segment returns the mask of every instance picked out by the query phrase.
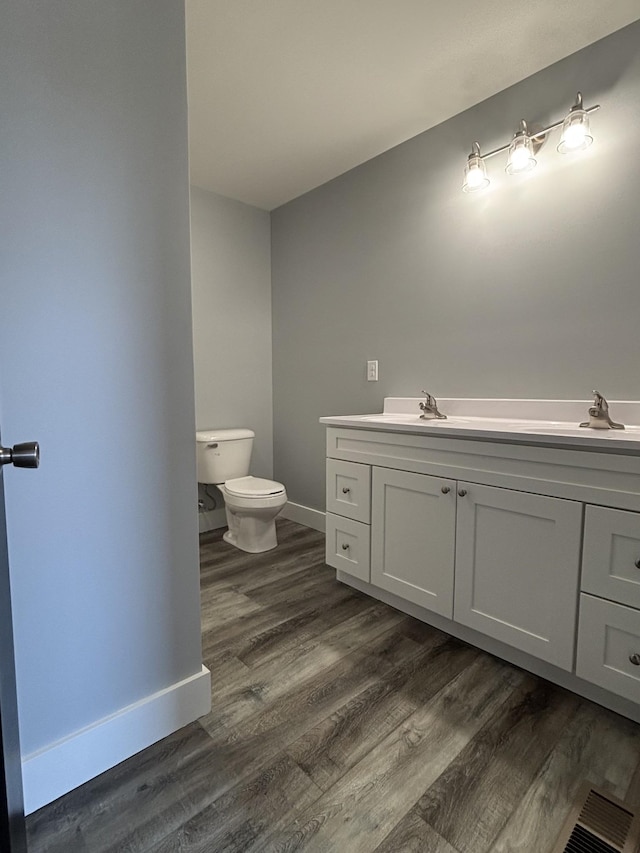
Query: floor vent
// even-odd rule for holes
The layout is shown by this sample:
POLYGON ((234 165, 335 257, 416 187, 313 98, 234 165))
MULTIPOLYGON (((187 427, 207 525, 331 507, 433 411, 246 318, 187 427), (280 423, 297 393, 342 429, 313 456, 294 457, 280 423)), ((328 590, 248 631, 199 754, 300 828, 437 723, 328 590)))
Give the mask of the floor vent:
POLYGON ((640 818, 635 815, 635 809, 587 783, 583 786, 562 830, 552 853, 636 853, 639 836, 640 818))

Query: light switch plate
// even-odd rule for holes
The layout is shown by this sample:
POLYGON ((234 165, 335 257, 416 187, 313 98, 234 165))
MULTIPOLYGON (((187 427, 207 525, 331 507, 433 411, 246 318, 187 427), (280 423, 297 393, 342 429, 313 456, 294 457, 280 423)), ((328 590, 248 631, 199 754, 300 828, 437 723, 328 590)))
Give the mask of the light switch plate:
POLYGON ((368 360, 367 363, 367 381, 378 381, 378 360, 368 360))

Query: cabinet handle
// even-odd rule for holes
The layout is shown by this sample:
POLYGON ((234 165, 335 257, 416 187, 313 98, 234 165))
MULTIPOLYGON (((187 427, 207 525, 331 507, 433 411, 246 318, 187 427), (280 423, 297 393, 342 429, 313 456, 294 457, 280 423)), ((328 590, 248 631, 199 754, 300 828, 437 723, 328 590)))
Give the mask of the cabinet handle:
POLYGON ((640 559, 639 559, 635 561, 635 566, 636 568, 640 569, 640 559))
POLYGON ((450 487, 445 485, 441 487, 441 491, 443 494, 447 494, 451 491, 450 487))
POLYGON ((633 665, 638 666, 640 665, 640 654, 634 653, 629 656, 629 660, 633 665))
POLYGON ((458 492, 458 496, 463 497, 467 495, 467 490, 465 489, 459 489, 458 492))
POLYGON ((344 487, 342 488, 342 492, 343 494, 347 494, 352 490, 348 487, 344 487))
MULTIPOLYGON (((350 547, 351 546, 347 543, 343 543, 342 546, 341 545, 343 551, 345 551, 349 549, 350 547)), ((640 662, 640 657, 639 659, 639 664, 640 662)))

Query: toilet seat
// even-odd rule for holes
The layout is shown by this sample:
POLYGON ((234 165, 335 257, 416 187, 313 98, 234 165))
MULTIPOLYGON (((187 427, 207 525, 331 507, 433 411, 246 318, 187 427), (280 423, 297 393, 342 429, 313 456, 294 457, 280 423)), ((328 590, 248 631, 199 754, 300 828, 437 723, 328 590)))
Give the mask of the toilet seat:
POLYGON ((276 481, 249 476, 227 480, 224 484, 224 489, 230 495, 241 498, 252 499, 273 498, 285 494, 285 489, 284 485, 276 481))

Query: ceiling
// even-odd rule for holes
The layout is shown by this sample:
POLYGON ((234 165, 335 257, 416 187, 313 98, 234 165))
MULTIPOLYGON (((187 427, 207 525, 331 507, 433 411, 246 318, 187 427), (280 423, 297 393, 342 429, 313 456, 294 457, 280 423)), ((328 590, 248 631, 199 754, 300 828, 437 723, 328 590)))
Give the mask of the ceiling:
POLYGON ((514 0, 377 0, 186 0, 191 179, 194 185, 270 210, 433 126, 639 18, 639 0, 514 0))

